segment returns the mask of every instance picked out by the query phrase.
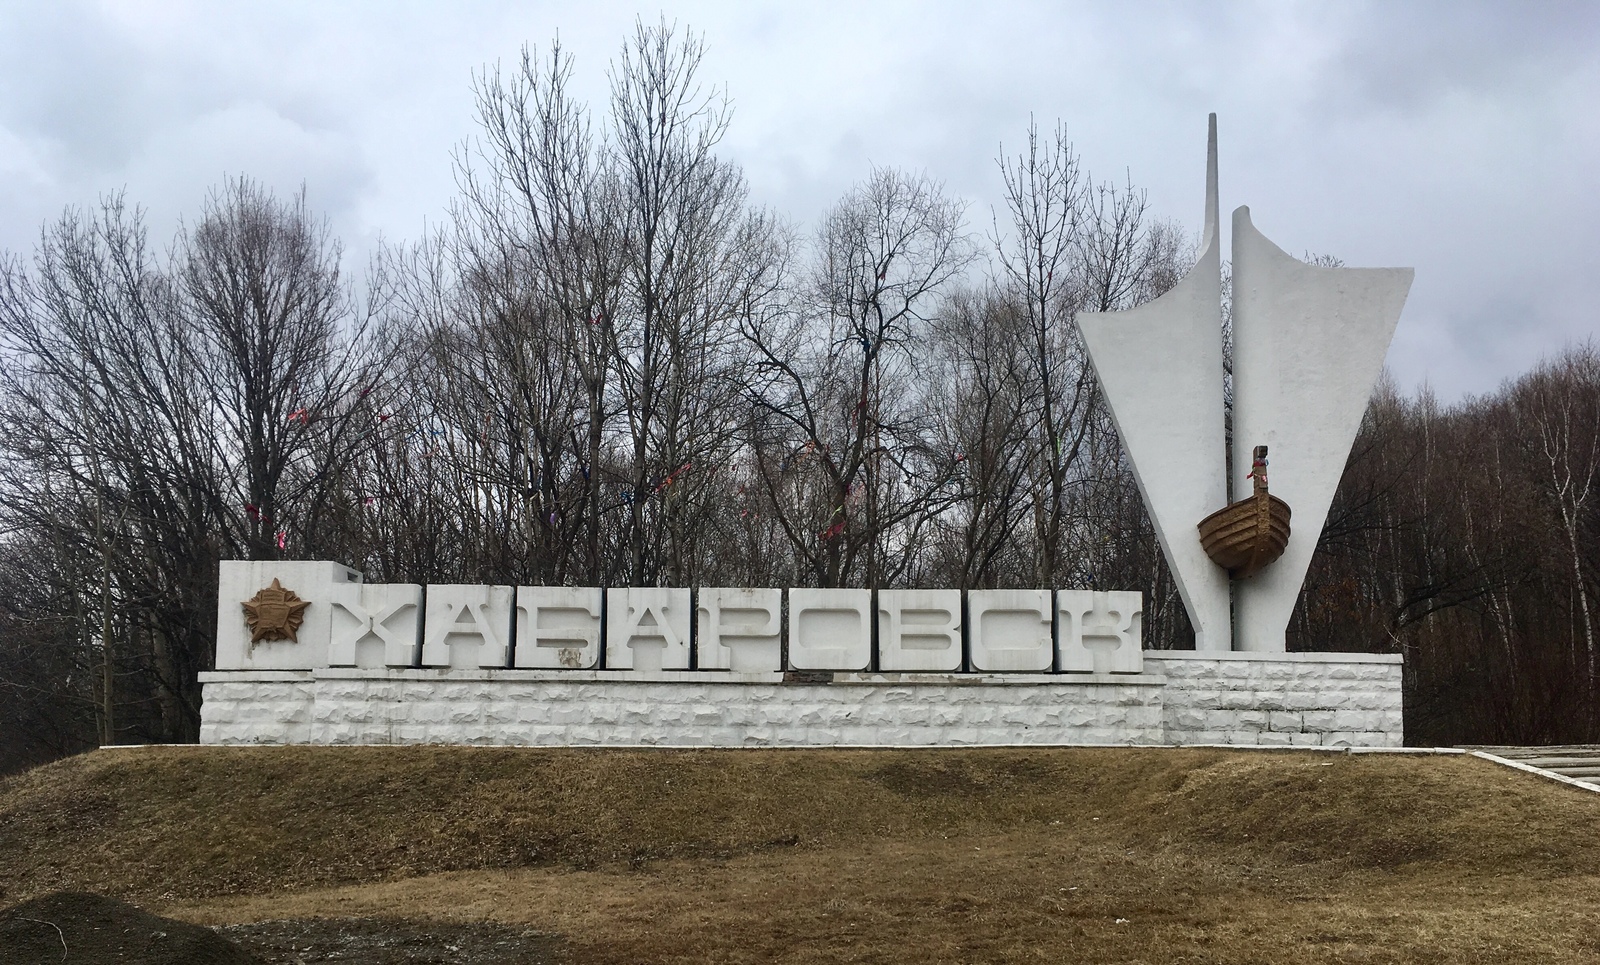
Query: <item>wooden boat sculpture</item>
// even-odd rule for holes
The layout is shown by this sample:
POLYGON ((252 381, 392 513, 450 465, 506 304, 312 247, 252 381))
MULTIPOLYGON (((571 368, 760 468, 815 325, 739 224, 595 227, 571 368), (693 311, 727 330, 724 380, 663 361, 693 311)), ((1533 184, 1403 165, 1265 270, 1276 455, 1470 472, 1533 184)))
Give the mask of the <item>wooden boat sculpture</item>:
POLYGON ((1224 568, 1236 579, 1248 578, 1282 556, 1289 538, 1291 510, 1287 503, 1269 493, 1266 467, 1268 446, 1256 446, 1253 451, 1253 464, 1250 476, 1254 481, 1253 496, 1235 502, 1208 516, 1198 524, 1202 546, 1212 561, 1224 568))

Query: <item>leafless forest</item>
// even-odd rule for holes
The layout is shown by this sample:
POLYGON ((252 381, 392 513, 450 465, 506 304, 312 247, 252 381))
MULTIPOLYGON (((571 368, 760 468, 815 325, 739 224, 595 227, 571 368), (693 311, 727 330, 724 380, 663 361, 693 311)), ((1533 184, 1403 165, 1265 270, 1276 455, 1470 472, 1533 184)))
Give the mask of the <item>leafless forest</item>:
MULTIPOLYGON (((1063 128, 1025 131, 998 159, 1005 190, 992 212, 968 210, 925 174, 874 168, 806 230, 750 203, 742 171, 716 152, 732 113, 722 93, 697 78, 700 42, 668 27, 640 27, 611 67, 609 104, 593 115, 569 94, 570 65, 559 49, 477 77, 478 138, 456 151, 458 191, 443 228, 414 244, 386 248, 358 280, 344 274, 339 243, 301 197, 277 197, 247 179, 227 182, 163 244, 131 201, 113 196, 44 226, 34 250, 0 258, 0 771, 108 741, 194 741, 199 727, 198 673, 211 663, 218 559, 341 559, 378 581, 599 585, 1078 587, 1143 590, 1149 647, 1190 647, 1193 638, 1071 322, 1076 311, 1122 309, 1159 295, 1192 263, 1192 236, 1149 211, 1138 187, 1083 171, 1063 128)), ((1578 345, 1490 395, 1447 405, 1380 385, 1353 452, 1291 631, 1291 648, 1405 652, 1409 743, 1597 741, 1595 601, 1600 575, 1600 350, 1578 345)))

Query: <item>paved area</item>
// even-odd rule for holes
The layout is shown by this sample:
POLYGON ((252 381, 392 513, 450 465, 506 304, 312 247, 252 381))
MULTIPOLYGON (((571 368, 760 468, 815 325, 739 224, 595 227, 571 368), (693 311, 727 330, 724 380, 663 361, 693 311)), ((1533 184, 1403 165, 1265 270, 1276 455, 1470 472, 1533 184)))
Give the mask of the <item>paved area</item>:
POLYGON ((1600 792, 1600 744, 1579 745, 1519 746, 1464 746, 1463 749, 1482 757, 1600 792))

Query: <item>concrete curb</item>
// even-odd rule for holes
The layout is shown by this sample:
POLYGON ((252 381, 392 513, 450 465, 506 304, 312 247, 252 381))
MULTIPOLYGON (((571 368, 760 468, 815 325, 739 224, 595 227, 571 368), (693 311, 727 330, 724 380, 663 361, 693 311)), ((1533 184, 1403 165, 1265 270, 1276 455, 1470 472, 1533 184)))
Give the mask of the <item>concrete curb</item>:
MULTIPOLYGON (((887 744, 774 745, 745 746, 645 744, 581 744, 559 745, 497 744, 391 744, 387 743, 307 744, 244 743, 234 744, 186 744, 122 744, 101 746, 100 751, 124 751, 148 748, 203 748, 208 749, 313 747, 332 748, 357 747, 447 747, 464 749, 513 749, 536 750, 569 749, 601 751, 606 750, 727 751, 927 750, 976 751, 996 749, 1061 749, 1065 748, 1142 750, 1151 749, 1179 750, 1190 749, 1292 753, 1303 752, 1325 754, 1383 754, 1424 756, 1469 754, 1462 748, 1352 747, 1228 744, 1146 744, 1056 743, 936 744, 917 745, 887 744)), ((1549 775, 1559 780, 1576 783, 1559 775, 1549 775)))

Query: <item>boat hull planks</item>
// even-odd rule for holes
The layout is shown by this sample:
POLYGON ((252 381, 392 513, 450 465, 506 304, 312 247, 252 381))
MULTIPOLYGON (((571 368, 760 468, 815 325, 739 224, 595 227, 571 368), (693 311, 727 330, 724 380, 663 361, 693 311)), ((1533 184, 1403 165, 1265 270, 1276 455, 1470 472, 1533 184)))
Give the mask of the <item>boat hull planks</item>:
POLYGON ((1286 502, 1266 492, 1258 492, 1250 497, 1236 502, 1206 517, 1198 526, 1202 546, 1214 563, 1227 570, 1234 579, 1246 579, 1283 555, 1289 539, 1291 510, 1286 502))

